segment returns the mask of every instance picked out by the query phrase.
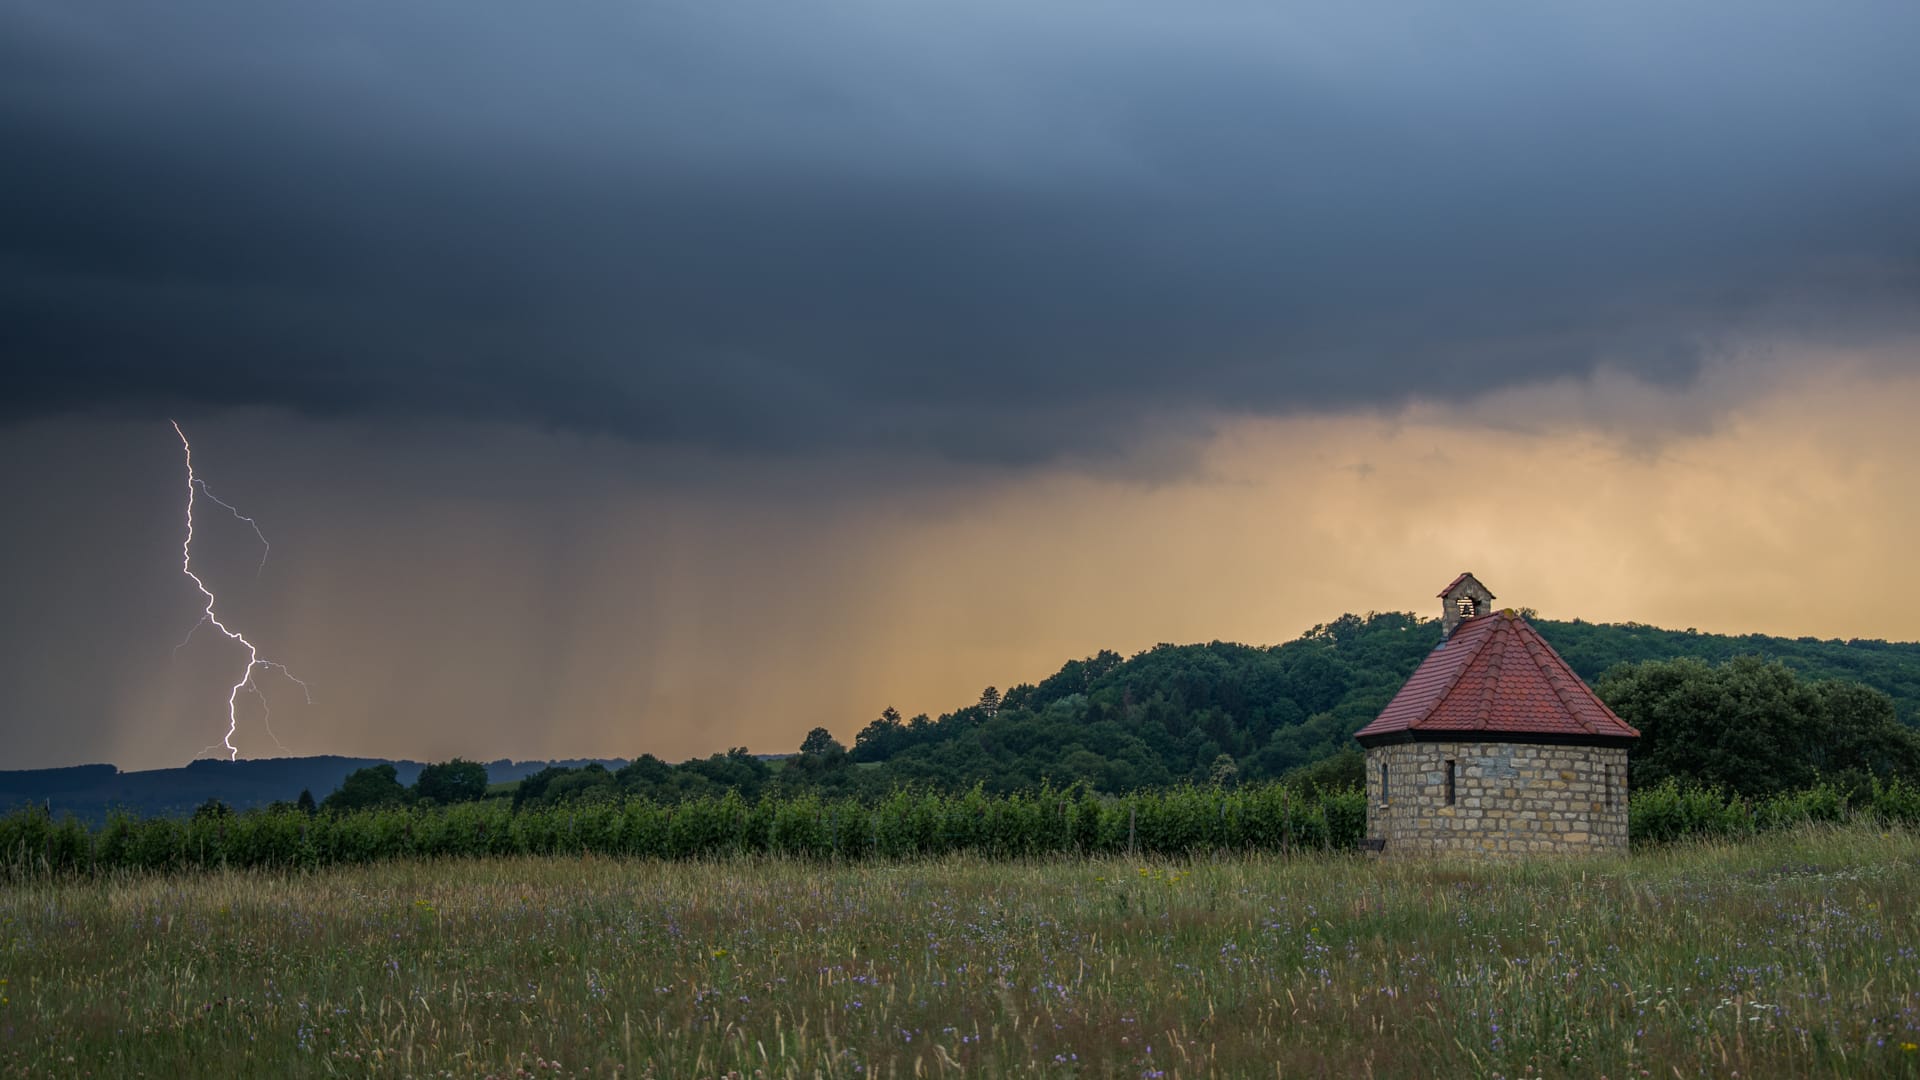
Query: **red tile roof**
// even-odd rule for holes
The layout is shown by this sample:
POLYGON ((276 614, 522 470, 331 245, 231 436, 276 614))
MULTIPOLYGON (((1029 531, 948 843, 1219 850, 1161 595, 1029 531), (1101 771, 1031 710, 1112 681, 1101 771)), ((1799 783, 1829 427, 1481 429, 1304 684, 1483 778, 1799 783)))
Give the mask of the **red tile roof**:
POLYGON ((1589 738, 1606 743, 1639 737, 1639 732, 1612 713, 1525 620, 1509 609, 1463 621, 1449 638, 1431 652, 1379 716, 1355 735, 1364 742, 1391 735, 1543 735, 1576 742, 1589 738))
POLYGON ((1455 588, 1468 579, 1473 577, 1472 572, 1464 572, 1460 574, 1439 593, 1435 595, 1441 598, 1447 597, 1455 588))

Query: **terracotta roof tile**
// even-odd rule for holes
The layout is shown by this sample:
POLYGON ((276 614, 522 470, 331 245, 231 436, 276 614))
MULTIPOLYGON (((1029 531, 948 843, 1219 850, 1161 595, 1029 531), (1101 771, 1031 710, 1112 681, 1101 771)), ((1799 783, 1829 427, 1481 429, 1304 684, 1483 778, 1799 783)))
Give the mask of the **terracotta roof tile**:
POLYGON ((1613 714, 1524 619, 1508 610, 1463 621, 1448 640, 1431 652, 1379 716, 1355 735, 1361 739, 1405 732, 1416 733, 1494 732, 1505 734, 1537 734, 1576 738, 1588 736, 1609 740, 1638 737, 1639 732, 1613 714))

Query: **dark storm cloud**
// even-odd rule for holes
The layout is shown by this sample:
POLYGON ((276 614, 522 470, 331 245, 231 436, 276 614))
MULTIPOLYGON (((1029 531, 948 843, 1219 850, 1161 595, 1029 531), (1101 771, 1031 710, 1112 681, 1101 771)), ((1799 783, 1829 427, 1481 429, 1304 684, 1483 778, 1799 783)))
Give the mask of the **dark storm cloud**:
POLYGON ((1528 5, 1449 5, 1389 13, 1347 5, 506 3, 85 5, 0 1, 0 331, 12 418, 78 408, 266 404, 317 412, 472 415, 748 451, 884 444, 970 458, 1024 460, 1117 448, 1143 422, 1221 410, 1294 411, 1456 396, 1608 365, 1679 383, 1733 330, 1873 334, 1914 310, 1920 253, 1920 89, 1909 68, 1920 15, 1915 5, 1617 4, 1585 11, 1528 5))

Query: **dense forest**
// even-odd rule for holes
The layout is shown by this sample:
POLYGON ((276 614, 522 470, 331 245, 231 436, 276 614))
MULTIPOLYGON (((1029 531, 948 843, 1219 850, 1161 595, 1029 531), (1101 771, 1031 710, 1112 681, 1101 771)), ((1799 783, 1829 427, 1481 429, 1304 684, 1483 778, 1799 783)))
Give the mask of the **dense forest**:
MULTIPOLYGON (((1439 623, 1403 613, 1346 615, 1279 646, 1161 645, 1127 658, 1110 651, 1070 662, 1042 682, 984 691, 979 700, 939 716, 903 717, 889 707, 858 729, 849 747, 824 728, 813 729, 794 755, 772 762, 741 748, 675 765, 645 754, 623 767, 550 768, 524 779, 512 793, 516 806, 543 806, 637 795, 666 802, 727 792, 878 797, 902 785, 1009 793, 1051 784, 1118 793, 1190 782, 1232 784, 1287 778, 1312 786, 1358 778, 1352 733, 1378 713, 1440 637, 1439 623)), ((1573 668, 1648 734, 1635 752, 1636 784, 1671 777, 1762 793, 1803 786, 1820 776, 1853 784, 1920 773, 1920 644, 1715 635, 1642 626, 1544 620, 1523 612, 1573 668)))

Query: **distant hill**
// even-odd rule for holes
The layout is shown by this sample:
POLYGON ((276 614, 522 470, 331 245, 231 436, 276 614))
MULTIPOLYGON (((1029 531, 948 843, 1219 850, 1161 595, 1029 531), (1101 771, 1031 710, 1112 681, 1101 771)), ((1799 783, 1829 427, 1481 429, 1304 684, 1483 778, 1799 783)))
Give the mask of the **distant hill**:
MULTIPOLYGON (((124 809, 143 815, 186 815, 211 797, 238 810, 296 798, 303 789, 322 799, 355 769, 388 762, 394 765, 400 782, 411 785, 424 764, 417 761, 329 756, 236 760, 201 759, 181 768, 123 772, 108 764, 33 770, 0 771, 0 812, 24 805, 50 805, 57 816, 64 813, 99 822, 113 809, 124 809)), ((611 769, 625 765, 624 759, 579 759, 557 762, 498 760, 486 764, 490 780, 515 780, 553 765, 579 767, 595 760, 611 769)))
MULTIPOLYGON (((1439 622, 1404 613, 1347 614, 1278 646, 1219 643, 1157 646, 1127 658, 1109 650, 1068 664, 1038 684, 1020 684, 934 718, 886 713, 860 729, 849 751, 820 754, 723 753, 674 765, 645 755, 634 761, 600 760, 605 771, 556 785, 554 772, 533 780, 541 795, 517 789, 515 798, 553 801, 623 792, 669 801, 739 790, 750 799, 768 791, 878 795, 900 784, 1007 791, 1080 782, 1111 793, 1225 776, 1240 781, 1272 779, 1354 748, 1351 735, 1382 709, 1440 637, 1439 622)), ((1855 681, 1889 695, 1901 723, 1920 728, 1920 643, 1719 635, 1638 625, 1549 620, 1523 614, 1589 683, 1615 664, 1691 656, 1715 663, 1748 654, 1782 662, 1805 677, 1855 681)), ((96 820, 114 806, 149 814, 187 814, 210 797, 240 808, 295 798, 303 788, 323 799, 349 773, 381 759, 317 757, 228 762, 204 759, 182 769, 125 772, 103 765, 0 773, 0 810, 31 802, 96 820)), ((501 762, 487 764, 490 781, 503 785, 549 769, 580 768, 591 762, 501 762)), ((398 760, 398 780, 410 785, 422 765, 398 760)))
MULTIPOLYGON (((1343 616, 1279 646, 1261 647, 1222 642, 1199 645, 1161 645, 1126 659, 1111 651, 1071 662, 1047 679, 932 719, 876 720, 860 732, 850 753, 853 760, 881 765, 847 784, 930 783, 1012 790, 1050 779, 1057 784, 1084 781, 1111 792, 1209 778, 1224 763, 1238 780, 1275 778, 1353 747, 1351 734, 1380 711, 1440 638, 1439 622, 1403 612, 1343 616)), ((1920 644, 1879 641, 1717 635, 1639 625, 1547 620, 1523 614, 1589 683, 1615 664, 1686 656, 1717 662, 1744 654, 1779 660, 1806 677, 1855 681, 1890 695, 1902 723, 1920 725, 1920 644)))

